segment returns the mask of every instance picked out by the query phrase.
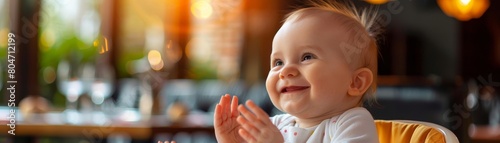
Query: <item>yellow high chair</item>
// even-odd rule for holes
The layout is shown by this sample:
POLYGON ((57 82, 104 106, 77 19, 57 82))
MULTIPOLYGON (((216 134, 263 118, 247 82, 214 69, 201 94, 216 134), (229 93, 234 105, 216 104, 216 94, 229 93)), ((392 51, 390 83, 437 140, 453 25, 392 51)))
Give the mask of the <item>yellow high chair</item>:
POLYGON ((428 122, 407 120, 375 120, 376 127, 378 132, 379 140, 380 143, 459 143, 458 139, 453 132, 443 126, 428 122))

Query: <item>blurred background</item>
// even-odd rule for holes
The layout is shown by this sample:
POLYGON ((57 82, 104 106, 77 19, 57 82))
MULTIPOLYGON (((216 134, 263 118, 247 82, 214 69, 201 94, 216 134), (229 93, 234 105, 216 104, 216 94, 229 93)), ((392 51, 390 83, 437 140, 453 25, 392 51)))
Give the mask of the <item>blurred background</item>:
MULTIPOLYGON (((0 100, 0 122, 7 125, 0 126, 0 142, 43 143, 76 142, 80 143, 101 142, 119 143, 152 142, 160 140, 175 140, 181 143, 215 142, 213 131, 213 110, 221 95, 227 93, 239 96, 242 101, 252 99, 272 116, 280 113, 269 101, 264 84, 269 68, 269 58, 273 36, 282 24, 283 17, 297 7, 304 6, 305 0, 115 0, 0 0, 0 92, 4 95, 0 100), (11 43, 15 43, 15 52, 8 51, 11 43), (15 34, 15 41, 9 41, 10 33, 15 34)), ((378 22, 385 28, 378 42, 380 48, 377 97, 378 103, 366 106, 376 119, 392 120, 400 119, 432 122, 446 127, 454 132, 462 142, 500 142, 500 38, 500 0, 352 0, 358 8, 376 7, 381 15, 378 22)))

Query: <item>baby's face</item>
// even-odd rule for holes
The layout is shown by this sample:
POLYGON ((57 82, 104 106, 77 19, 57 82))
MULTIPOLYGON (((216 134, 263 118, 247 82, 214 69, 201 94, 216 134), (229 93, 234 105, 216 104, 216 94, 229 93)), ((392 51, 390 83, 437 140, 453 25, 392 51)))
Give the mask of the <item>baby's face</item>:
POLYGON ((274 105, 279 109, 300 118, 317 118, 323 116, 329 116, 341 114, 342 112, 355 106, 358 102, 360 97, 354 97, 347 95, 347 90, 350 85, 353 71, 344 56, 340 47, 341 43, 345 43, 347 39, 345 30, 341 29, 336 20, 331 18, 332 14, 316 13, 294 22, 288 22, 283 25, 274 37, 271 56, 271 67, 266 82, 266 86, 271 99, 274 105))

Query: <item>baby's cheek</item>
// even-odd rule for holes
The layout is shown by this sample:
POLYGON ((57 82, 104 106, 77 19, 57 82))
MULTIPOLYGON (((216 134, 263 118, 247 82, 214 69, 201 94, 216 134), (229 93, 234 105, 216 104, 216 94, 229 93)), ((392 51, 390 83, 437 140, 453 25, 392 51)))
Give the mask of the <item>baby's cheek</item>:
POLYGON ((266 80, 266 89, 270 99, 274 106, 281 110, 281 107, 279 101, 279 95, 280 97, 278 90, 277 91, 277 86, 279 79, 278 74, 279 76, 279 72, 276 72, 270 71, 266 80))
POLYGON ((266 88, 268 92, 272 92, 276 89, 277 83, 279 76, 278 78, 278 74, 275 74, 278 72, 270 72, 268 75, 267 79, 266 80, 266 88))
POLYGON ((276 89, 272 87, 268 87, 267 89, 269 97, 271 100, 271 101, 275 102, 273 101, 279 101, 280 95, 281 94, 277 91, 273 89, 276 89))

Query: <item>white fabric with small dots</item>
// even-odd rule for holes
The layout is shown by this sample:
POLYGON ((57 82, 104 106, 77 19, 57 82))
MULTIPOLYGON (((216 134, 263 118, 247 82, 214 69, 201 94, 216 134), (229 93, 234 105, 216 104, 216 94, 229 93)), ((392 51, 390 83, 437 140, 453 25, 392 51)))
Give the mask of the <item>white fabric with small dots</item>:
POLYGON ((378 136, 375 124, 372 116, 364 107, 356 107, 346 111, 342 114, 323 121, 318 125, 310 128, 299 128, 295 121, 295 117, 288 114, 277 115, 271 118, 272 122, 276 125, 281 132, 285 140, 285 143, 359 143, 378 143, 378 136))

